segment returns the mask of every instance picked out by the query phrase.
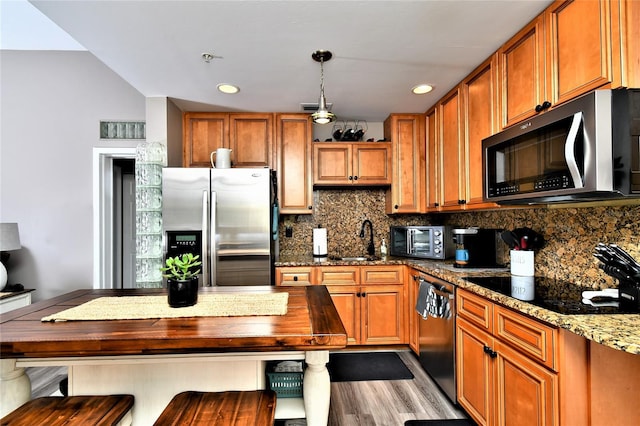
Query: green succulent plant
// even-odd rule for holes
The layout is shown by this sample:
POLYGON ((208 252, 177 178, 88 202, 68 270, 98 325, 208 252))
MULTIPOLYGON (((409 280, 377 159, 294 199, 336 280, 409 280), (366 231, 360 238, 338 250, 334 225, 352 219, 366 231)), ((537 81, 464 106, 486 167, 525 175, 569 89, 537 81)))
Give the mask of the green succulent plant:
POLYGON ((188 280, 200 273, 200 269, 194 270, 202 264, 199 260, 199 255, 194 255, 191 253, 187 253, 180 256, 170 257, 166 259, 166 267, 161 268, 161 271, 164 272, 164 277, 182 281, 188 280))

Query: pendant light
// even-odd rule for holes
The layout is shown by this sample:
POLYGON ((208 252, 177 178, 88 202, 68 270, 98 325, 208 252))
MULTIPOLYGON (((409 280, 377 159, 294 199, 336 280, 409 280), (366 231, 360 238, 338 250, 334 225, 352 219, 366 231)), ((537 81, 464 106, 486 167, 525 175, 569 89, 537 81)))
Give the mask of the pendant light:
POLYGON ((317 62, 320 62, 321 73, 320 97, 318 110, 312 114, 313 122, 319 124, 326 124, 335 121, 336 117, 332 112, 328 111, 326 104, 326 100, 324 92, 324 86, 323 63, 331 59, 333 54, 329 51, 323 50, 318 50, 312 54, 312 58, 317 62))

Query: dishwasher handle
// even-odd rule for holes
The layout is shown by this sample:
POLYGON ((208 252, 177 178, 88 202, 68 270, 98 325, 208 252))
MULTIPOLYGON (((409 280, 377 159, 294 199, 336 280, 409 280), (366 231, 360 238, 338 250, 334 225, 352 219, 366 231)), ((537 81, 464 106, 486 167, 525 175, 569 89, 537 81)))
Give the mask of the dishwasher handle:
POLYGON ((438 288, 434 286, 434 290, 433 291, 436 295, 447 298, 452 299, 454 298, 454 294, 452 292, 446 291, 446 290, 443 285, 443 287, 438 288))
POLYGON ((436 295, 447 298, 452 300, 455 296, 453 292, 448 291, 447 287, 436 282, 430 281, 421 276, 414 276, 414 279, 417 279, 419 284, 425 282, 433 286, 433 290, 436 295))

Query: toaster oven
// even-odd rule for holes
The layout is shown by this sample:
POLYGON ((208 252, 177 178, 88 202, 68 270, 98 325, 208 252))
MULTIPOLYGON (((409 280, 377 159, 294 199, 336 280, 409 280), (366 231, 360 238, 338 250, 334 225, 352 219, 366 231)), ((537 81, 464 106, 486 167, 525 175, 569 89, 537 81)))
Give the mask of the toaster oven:
POLYGON ((453 257, 455 252, 455 247, 453 243, 451 228, 446 226, 394 226, 390 228, 390 255, 396 256, 431 259, 445 259, 453 257))

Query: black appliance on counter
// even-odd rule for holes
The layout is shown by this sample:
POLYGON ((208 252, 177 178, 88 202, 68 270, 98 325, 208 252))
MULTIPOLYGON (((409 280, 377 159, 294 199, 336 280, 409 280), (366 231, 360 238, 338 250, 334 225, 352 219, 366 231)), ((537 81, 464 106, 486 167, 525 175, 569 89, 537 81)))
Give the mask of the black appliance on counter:
POLYGON ((630 254, 616 244, 606 244, 600 243, 596 246, 594 256, 602 262, 598 265, 603 271, 618 281, 618 285, 620 304, 623 308, 635 311, 640 313, 640 263, 633 258, 630 254))
POLYGON ((616 299, 612 299, 607 303, 601 303, 601 306, 594 306, 583 302, 582 292, 595 290, 591 288, 577 285, 571 282, 544 277, 494 276, 468 276, 463 278, 472 283, 499 293, 519 299, 551 311, 566 315, 587 314, 621 314, 639 312, 624 304, 617 303, 616 299), (531 291, 522 291, 526 284, 521 281, 524 279, 530 279, 531 291), (521 297, 526 293, 528 297, 521 297))
POLYGON ((498 262, 497 253, 500 237, 501 229, 483 229, 475 227, 467 228, 455 228, 452 232, 456 250, 455 257, 454 267, 463 268, 501 268, 505 266, 498 262))

